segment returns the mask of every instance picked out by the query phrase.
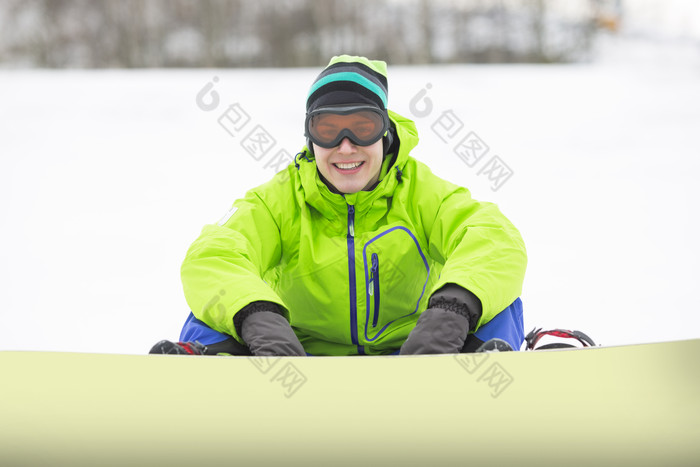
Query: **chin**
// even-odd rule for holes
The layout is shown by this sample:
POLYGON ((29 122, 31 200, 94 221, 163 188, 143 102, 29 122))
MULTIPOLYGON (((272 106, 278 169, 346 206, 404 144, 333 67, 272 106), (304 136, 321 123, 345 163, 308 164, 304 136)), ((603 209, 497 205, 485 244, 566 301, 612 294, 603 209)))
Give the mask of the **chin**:
POLYGON ((346 194, 352 194, 361 191, 361 188, 353 187, 338 187, 338 190, 343 193, 346 194))
POLYGON ((341 183, 333 185, 341 192, 346 194, 350 194, 358 192, 362 190, 364 186, 360 186, 361 184, 350 183, 346 183, 344 184, 341 183))

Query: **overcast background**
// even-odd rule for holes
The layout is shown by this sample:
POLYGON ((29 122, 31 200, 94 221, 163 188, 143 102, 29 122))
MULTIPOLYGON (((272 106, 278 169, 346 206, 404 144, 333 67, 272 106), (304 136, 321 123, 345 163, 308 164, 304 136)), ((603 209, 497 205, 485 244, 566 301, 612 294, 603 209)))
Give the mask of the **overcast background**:
POLYGON ((179 267, 187 249, 205 223, 216 222, 245 191, 269 179, 279 168, 277 156, 294 155, 303 145, 304 102, 309 85, 332 54, 358 53, 389 61, 390 108, 416 121, 422 141, 412 154, 444 178, 469 188, 476 199, 496 202, 521 231, 528 248, 529 262, 523 295, 527 331, 534 326, 580 329, 605 346, 700 337, 696 292, 700 279, 697 234, 700 104, 700 7, 693 1, 551 2, 545 1, 375 2, 384 14, 371 15, 370 2, 359 2, 353 17, 334 2, 310 21, 308 12, 322 8, 312 1, 283 2, 288 22, 266 2, 205 2, 200 10, 188 2, 118 2, 74 2, 3 2, 0 14, 0 349, 144 354, 160 338, 176 339, 188 311, 179 281, 179 267), (250 154, 245 148, 245 138, 258 124, 274 141, 267 154, 250 154), (231 124, 230 106, 249 115, 248 125, 238 131, 231 124), (482 151, 455 150, 460 142, 482 143, 482 151), (388 37, 366 39, 389 24, 396 28, 388 37), (355 24, 343 30, 337 21, 352 17, 355 24), (265 24, 272 24, 282 39, 270 36, 265 24), (209 24, 197 15, 209 11, 209 24))

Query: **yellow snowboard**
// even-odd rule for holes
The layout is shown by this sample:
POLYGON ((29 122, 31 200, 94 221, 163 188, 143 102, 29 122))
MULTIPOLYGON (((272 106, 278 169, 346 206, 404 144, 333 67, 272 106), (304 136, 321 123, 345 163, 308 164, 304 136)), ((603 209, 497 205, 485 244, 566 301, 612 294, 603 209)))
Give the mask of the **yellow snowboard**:
POLYGON ((0 352, 0 466, 109 466, 113 465, 186 466, 395 466, 478 465, 501 466, 700 465, 700 343, 700 339, 676 342, 573 350, 422 356, 341 357, 210 357, 24 352, 0 352))

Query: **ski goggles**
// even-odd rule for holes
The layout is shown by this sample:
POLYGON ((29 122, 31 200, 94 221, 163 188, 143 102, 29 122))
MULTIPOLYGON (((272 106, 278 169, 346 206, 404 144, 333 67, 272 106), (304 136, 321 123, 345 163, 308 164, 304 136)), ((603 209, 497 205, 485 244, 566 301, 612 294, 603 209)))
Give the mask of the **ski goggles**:
POLYGON ((347 137, 352 143, 358 146, 368 146, 376 142, 383 137, 389 128, 389 117, 379 109, 368 105, 346 106, 322 107, 307 114, 305 122, 305 135, 310 141, 323 148, 332 148, 338 146, 343 139, 347 137))
MULTIPOLYGON (((543 331, 542 328, 535 328, 525 337, 526 345, 527 343, 526 350, 535 350, 535 347, 542 337, 547 336, 575 339, 585 347, 591 347, 595 346, 594 341, 587 335, 580 331, 572 331, 561 329, 556 329, 543 331)), ((539 347, 538 349, 573 347, 573 345, 559 343, 549 344, 539 347)))

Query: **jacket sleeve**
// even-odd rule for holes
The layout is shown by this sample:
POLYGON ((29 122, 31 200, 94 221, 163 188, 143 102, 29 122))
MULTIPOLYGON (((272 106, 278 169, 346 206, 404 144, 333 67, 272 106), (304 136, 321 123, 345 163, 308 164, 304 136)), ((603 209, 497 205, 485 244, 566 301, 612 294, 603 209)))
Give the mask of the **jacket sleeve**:
POLYGON ((243 198, 236 201, 232 209, 218 224, 206 225, 199 236, 189 248, 181 268, 181 277, 186 300, 194 315, 216 331, 228 334, 243 344, 234 324, 234 315, 248 304, 259 301, 271 302, 279 305, 285 318, 289 319, 289 315, 282 300, 263 279, 265 272, 277 265, 281 256, 281 243, 279 227, 274 217, 258 193, 251 191, 243 198))
POLYGON ((441 201, 433 220, 426 232, 431 256, 444 265, 431 294, 448 284, 456 284, 473 293, 481 301, 482 311, 478 323, 472 325, 473 330, 488 322, 501 311, 511 304, 521 293, 527 261, 525 246, 520 233, 494 204, 474 200, 465 188, 455 186, 441 201))

